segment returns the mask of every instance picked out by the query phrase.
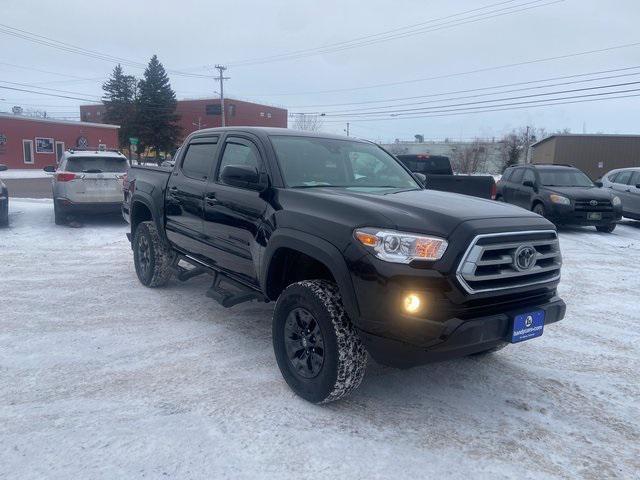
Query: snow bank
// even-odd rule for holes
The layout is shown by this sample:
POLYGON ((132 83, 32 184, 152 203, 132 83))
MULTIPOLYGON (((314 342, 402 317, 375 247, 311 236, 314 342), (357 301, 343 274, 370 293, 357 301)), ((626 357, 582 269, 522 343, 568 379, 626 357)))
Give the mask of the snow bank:
POLYGON ((79 230, 54 225, 51 201, 11 200, 11 228, 0 230, 0 274, 1 282, 0 350, 0 478, 28 479, 199 478, 365 478, 635 478, 638 472, 640 339, 638 328, 640 224, 624 223, 610 236, 591 229, 569 229, 560 234, 565 263, 560 291, 569 306, 566 320, 546 328, 541 338, 508 347, 494 356, 458 359, 403 371, 372 365, 359 391, 344 401, 326 406, 313 406, 296 397, 282 381, 271 349, 270 328, 272 305, 251 303, 225 310, 204 296, 210 280, 202 277, 160 289, 145 289, 136 279, 124 224, 117 220, 94 220, 79 230))
POLYGON ((40 169, 11 169, 0 172, 0 178, 7 179, 21 179, 44 178, 50 178, 52 174, 48 174, 40 169))

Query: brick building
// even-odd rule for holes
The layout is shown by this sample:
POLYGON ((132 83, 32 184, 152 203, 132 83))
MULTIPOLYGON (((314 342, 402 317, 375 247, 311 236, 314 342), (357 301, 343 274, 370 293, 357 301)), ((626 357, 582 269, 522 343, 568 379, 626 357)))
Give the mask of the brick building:
MULTIPOLYGON (((225 99, 225 118, 227 126, 254 126, 287 127, 288 113, 286 109, 279 108, 261 104, 231 99, 225 99)), ((179 123, 182 129, 181 139, 185 137, 192 132, 204 128, 221 127, 221 107, 219 98, 214 99, 182 100, 177 101, 176 113, 181 117, 179 123)), ((101 123, 105 113, 105 107, 101 104, 80 106, 81 121, 101 123)))
POLYGON ((87 147, 113 149, 118 148, 118 126, 104 124, 28 117, 19 115, 0 113, 0 164, 6 164, 9 168, 32 169, 41 169, 46 166, 55 164, 66 149, 87 147))

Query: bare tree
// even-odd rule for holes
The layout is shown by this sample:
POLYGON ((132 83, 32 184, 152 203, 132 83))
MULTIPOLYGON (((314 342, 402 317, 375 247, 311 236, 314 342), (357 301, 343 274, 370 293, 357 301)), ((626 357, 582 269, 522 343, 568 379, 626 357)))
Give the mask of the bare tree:
POLYGON ((452 166, 456 172, 466 174, 478 173, 484 169, 488 158, 488 149, 486 144, 478 139, 475 139, 472 143, 456 150, 452 159, 452 166))
MULTIPOLYGON (((550 136, 550 135, 544 127, 538 128, 534 126, 527 126, 512 130, 499 140, 502 165, 503 169, 519 163, 524 163, 527 159, 528 150, 532 144, 550 136)), ((568 129, 556 131, 556 133, 568 133, 568 129)))
POLYGON ((300 113, 295 115, 295 118, 293 124, 293 128, 299 130, 305 131, 316 132, 320 131, 323 125, 322 119, 317 115, 300 113))

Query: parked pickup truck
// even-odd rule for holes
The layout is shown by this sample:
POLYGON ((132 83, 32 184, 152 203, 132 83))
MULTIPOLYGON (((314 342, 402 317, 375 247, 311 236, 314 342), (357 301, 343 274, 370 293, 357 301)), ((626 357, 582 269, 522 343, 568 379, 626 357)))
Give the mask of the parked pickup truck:
POLYGON ((248 300, 276 301, 272 322, 272 340, 277 362, 285 381, 299 396, 316 403, 335 401, 358 387, 364 375, 368 352, 377 362, 404 368, 437 360, 487 352, 541 335, 545 327, 564 318, 565 304, 556 294, 562 263, 555 226, 537 214, 503 203, 424 189, 408 169, 378 146, 367 141, 274 128, 228 127, 198 131, 188 136, 172 171, 133 166, 128 173, 122 214, 131 225, 130 237, 137 276, 142 284, 153 288, 166 284, 171 275, 182 281, 202 273, 214 276, 208 295, 227 308, 248 300))
POLYGON ((490 199, 495 199, 496 193, 496 183, 494 177, 490 175, 454 175, 450 160, 447 156, 423 154, 402 154, 396 156, 400 161, 423 181, 425 187, 431 190, 436 190, 463 194, 490 199))

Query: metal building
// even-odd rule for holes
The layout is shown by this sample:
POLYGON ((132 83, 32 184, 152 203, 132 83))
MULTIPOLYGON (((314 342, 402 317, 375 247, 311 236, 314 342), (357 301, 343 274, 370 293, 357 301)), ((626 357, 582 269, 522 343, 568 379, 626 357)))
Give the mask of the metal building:
POLYGON ((570 134, 561 134, 548 137, 536 143, 531 146, 531 163, 570 164, 584 171, 594 180, 598 179, 608 171, 619 168, 640 166, 640 135, 570 134))

